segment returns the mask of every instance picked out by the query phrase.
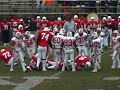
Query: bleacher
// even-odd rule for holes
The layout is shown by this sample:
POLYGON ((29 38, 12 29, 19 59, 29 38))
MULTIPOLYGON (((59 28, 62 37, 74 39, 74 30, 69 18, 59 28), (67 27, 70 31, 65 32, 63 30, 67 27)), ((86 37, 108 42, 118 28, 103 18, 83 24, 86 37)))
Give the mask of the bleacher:
MULTIPOLYGON (((120 13, 120 12, 118 9, 116 13, 115 14, 112 10, 108 12, 103 12, 103 8, 104 9, 106 8, 103 6, 92 7, 91 5, 91 7, 83 5, 71 6, 63 6, 60 4, 56 4, 52 10, 47 12, 39 12, 39 13, 35 11, 36 1, 37 0, 0 0, 0 15, 8 15, 12 14, 25 15, 29 14, 31 15, 36 14, 40 14, 42 15, 47 14, 51 15, 50 14, 52 15, 59 14, 59 15, 64 14, 69 14, 69 11, 73 13, 82 14, 88 14, 90 13, 90 9, 93 10, 91 9, 97 8, 97 14, 111 14, 115 15, 113 14, 119 15, 120 13), (65 13, 64 10, 68 11, 65 13)), ((109 8, 112 9, 118 7, 119 10, 120 8, 120 6, 113 6, 109 8)), ((87 1, 91 1, 89 0, 80 0, 84 2, 87 1)))

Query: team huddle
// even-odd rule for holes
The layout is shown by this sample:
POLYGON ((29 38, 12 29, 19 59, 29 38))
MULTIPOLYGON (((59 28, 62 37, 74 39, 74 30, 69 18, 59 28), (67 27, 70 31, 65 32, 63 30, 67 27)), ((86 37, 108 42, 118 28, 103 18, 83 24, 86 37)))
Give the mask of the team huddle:
POLYGON ((60 17, 59 16, 58 20, 50 23, 46 18, 47 17, 42 17, 42 21, 38 15, 37 18, 37 26, 40 27, 37 35, 31 34, 30 31, 25 31, 23 30, 24 26, 20 24, 17 29, 13 32, 14 34, 13 38, 11 39, 10 44, 12 46, 13 50, 8 50, 2 49, 0 54, 0 58, 4 60, 6 64, 10 65, 10 71, 13 71, 14 64, 20 61, 23 71, 24 72, 28 71, 29 70, 41 70, 46 71, 50 69, 59 70, 57 69, 64 71, 70 69, 74 72, 75 71, 80 69, 85 68, 93 69, 92 72, 98 72, 101 68, 100 64, 101 62, 102 53, 104 48, 106 49, 109 45, 113 47, 112 62, 112 69, 119 68, 120 68, 120 62, 119 58, 120 48, 120 38, 119 34, 120 26, 120 16, 119 16, 117 21, 113 20, 112 19, 110 15, 106 20, 105 16, 100 22, 95 21, 93 16, 92 18, 91 16, 91 21, 87 21, 83 18, 79 20, 77 15, 75 15, 73 19, 71 20, 75 22, 75 25, 76 31, 66 31, 64 27, 64 26, 67 21, 62 21, 60 17), (25 63, 25 59, 26 53, 28 54, 30 63, 31 64, 27 65, 25 63), (113 31, 113 23, 116 25, 113 31))

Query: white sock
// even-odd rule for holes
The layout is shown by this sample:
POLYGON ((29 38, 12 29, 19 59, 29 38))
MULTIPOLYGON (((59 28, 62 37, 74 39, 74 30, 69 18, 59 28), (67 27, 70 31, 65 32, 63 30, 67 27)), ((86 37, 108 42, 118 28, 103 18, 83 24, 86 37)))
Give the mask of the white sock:
POLYGON ((40 68, 39 67, 40 63, 40 58, 37 59, 37 63, 36 67, 40 68))
POLYGON ((21 64, 23 71, 25 71, 26 70, 25 65, 22 61, 21 64))
POLYGON ((46 60, 42 60, 43 70, 46 70, 46 60))
POLYGON ((75 70, 75 63, 73 62, 71 62, 72 68, 73 69, 75 70))

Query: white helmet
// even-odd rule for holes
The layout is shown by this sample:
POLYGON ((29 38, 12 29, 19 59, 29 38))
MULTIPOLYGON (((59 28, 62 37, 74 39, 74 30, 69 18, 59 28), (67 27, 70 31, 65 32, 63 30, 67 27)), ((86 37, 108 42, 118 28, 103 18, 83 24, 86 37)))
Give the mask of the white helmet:
POLYGON ((61 17, 59 17, 58 16, 57 21, 62 21, 61 17))
POLYGON ((26 31, 24 35, 27 37, 30 37, 30 32, 28 31, 26 31))
POLYGON ((76 15, 74 15, 74 19, 78 19, 78 16, 76 15))
POLYGON ((91 63, 87 61, 85 64, 86 69, 87 68, 90 68, 91 67, 91 63))
POLYGON ((69 31, 69 33, 68 31, 66 36, 68 37, 72 37, 72 32, 69 31))
POLYGON ((108 16, 107 19, 110 20, 113 18, 110 16, 108 16))
POLYGON ((120 19, 120 16, 118 16, 118 19, 120 19))
POLYGON ((20 32, 16 32, 15 37, 17 38, 21 38, 21 33, 20 32))
POLYGON ((5 49, 2 49, 1 52, 5 51, 5 49))
POLYGON ((23 30, 23 25, 19 24, 21 25, 18 25, 18 30, 23 30))
POLYGON ((92 38, 97 38, 98 37, 98 33, 97 32, 93 32, 92 36, 94 37, 92 38))
POLYGON ((61 28, 59 34, 64 35, 66 31, 64 31, 66 30, 62 28, 62 30, 61 28))
POLYGON ((48 19, 44 16, 43 15, 42 20, 46 20, 48 19))
POLYGON ((117 33, 118 35, 118 30, 114 30, 113 33, 117 33))
POLYGON ((102 36, 105 36, 105 34, 106 33, 102 32, 101 31, 100 36, 104 37, 102 36))
POLYGON ((96 18, 92 17, 91 16, 91 20, 94 20, 96 18))
POLYGON ((54 27, 56 28, 53 28, 53 32, 58 32, 58 28, 54 27))
POLYGON ((120 36, 117 36, 116 39, 117 42, 120 42, 120 36))
POLYGON ((104 17, 103 16, 103 20, 106 20, 108 18, 104 17))
POLYGON ((79 31, 79 33, 83 33, 83 28, 80 28, 79 31))
POLYGON ((101 28, 99 27, 98 26, 97 31, 101 31, 101 28))
POLYGON ((20 19, 20 22, 23 22, 23 19, 20 19))
POLYGON ((40 16, 37 16, 37 19, 40 19, 40 16))
POLYGON ((100 40, 102 39, 98 38, 93 40, 93 44, 96 43, 100 43, 102 41, 100 40))
POLYGON ((118 26, 120 26, 120 22, 119 21, 118 26))
POLYGON ((46 27, 42 30, 47 31, 51 30, 47 27, 46 27))

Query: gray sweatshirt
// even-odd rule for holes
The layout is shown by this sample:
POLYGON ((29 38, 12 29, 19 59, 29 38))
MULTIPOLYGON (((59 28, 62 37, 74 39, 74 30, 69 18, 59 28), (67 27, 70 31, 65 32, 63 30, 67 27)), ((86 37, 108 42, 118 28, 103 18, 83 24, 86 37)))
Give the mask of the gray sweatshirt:
POLYGON ((69 23, 68 21, 64 24, 63 28, 68 32, 68 31, 75 32, 76 30, 76 26, 74 21, 70 21, 69 23))

